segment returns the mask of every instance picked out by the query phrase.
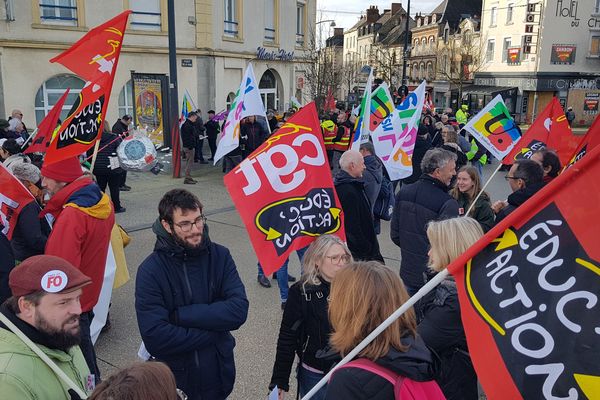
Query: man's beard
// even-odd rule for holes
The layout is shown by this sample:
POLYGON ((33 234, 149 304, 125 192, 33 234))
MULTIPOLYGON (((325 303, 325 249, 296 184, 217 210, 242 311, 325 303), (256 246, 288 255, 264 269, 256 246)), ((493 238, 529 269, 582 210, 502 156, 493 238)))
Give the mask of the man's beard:
POLYGON ((46 342, 48 343, 49 347, 61 350, 67 352, 71 347, 79 345, 81 340, 80 329, 79 326, 76 333, 70 333, 64 330, 64 326, 68 323, 71 323, 75 320, 79 320, 78 314, 63 323, 63 327, 59 330, 53 327, 38 313, 35 318, 35 328, 41 333, 46 336, 46 342))
MULTIPOLYGON (((180 237, 176 234, 172 235, 176 243, 182 247, 186 250, 196 250, 202 246, 203 242, 204 241, 200 241, 197 245, 193 245, 188 242, 184 239, 180 237)), ((197 235, 202 236, 203 234, 204 233, 200 233, 197 235)))

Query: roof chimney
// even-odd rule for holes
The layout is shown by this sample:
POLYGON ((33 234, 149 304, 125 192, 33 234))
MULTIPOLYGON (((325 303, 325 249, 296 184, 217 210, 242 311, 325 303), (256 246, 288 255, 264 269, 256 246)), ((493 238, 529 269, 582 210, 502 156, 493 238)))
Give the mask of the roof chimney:
POLYGON ((372 22, 376 22, 379 18, 380 17, 378 7, 376 6, 370 6, 368 10, 367 8, 367 22, 372 23, 372 22))
POLYGON ((392 15, 394 15, 403 8, 401 3, 392 3, 391 6, 391 11, 392 15))
POLYGON ((342 36, 344 33, 344 28, 334 28, 334 36, 342 36))

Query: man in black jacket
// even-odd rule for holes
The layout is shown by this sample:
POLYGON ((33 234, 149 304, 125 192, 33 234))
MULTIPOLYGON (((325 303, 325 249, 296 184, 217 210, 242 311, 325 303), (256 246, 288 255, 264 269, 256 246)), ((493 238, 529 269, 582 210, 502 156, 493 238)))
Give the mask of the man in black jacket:
MULTIPOLYGON (((113 125, 111 130, 113 134, 121 135, 123 138, 129 136, 129 126, 133 119, 131 115, 126 114, 116 121, 113 125)), ((122 169, 121 176, 121 181, 118 188, 122 191, 130 191, 132 187, 126 185, 127 171, 122 169)))
POLYGON ((196 145, 198 140, 195 125, 198 117, 195 112, 190 112, 181 127, 181 135, 183 151, 186 159, 186 162, 184 170, 185 175, 184 184, 195 184, 198 182, 191 177, 191 169, 194 161, 196 145))
POLYGON ((140 266, 136 278, 135 305, 141 337, 148 351, 154 358, 167 364, 175 376, 177 387, 184 391, 190 400, 208 399, 215 400, 226 399, 233 389, 235 378, 234 353, 235 341, 230 332, 241 327, 246 320, 248 311, 248 302, 244 287, 228 249, 211 241, 209 237, 202 205, 195 195, 183 189, 173 189, 165 194, 159 204, 159 217, 152 228, 158 238, 153 252, 140 266))
POLYGON ((407 185, 403 185, 396 196, 396 202, 390 228, 392 241, 401 248, 401 260, 400 275, 409 293, 413 295, 422 287, 431 275, 427 267, 428 263, 428 253, 430 245, 426 233, 427 224, 431 221, 455 217, 459 217, 459 209, 457 201, 448 194, 449 185, 456 172, 455 167, 456 155, 446 150, 435 148, 426 152, 421 163, 422 175, 417 182, 407 185))
POLYGON ((218 122, 214 120, 215 116, 215 110, 208 110, 208 121, 204 125, 208 141, 209 147, 211 152, 211 156, 208 161, 214 161, 214 157, 216 152, 217 147, 216 140, 218 135, 220 131, 220 127, 218 122))
POLYGON ((240 143, 242 148, 242 154, 243 158, 245 158, 258 148, 267 138, 268 134, 259 122, 257 122, 255 116, 249 116, 246 123, 241 125, 241 139, 240 143))
POLYGON ((348 246, 355 260, 369 261, 374 260, 384 262, 375 232, 373 223, 372 208, 366 194, 362 177, 365 166, 363 155, 359 151, 349 150, 342 154, 339 162, 340 168, 335 177, 334 183, 344 214, 344 223, 348 246))
POLYGON ((202 164, 209 164, 204 158, 203 153, 203 147, 205 134, 206 130, 203 120, 201 116, 201 109, 196 110, 197 118, 196 122, 193 124, 196 130, 197 140, 195 151, 195 162, 199 162, 202 164))
POLYGON ((491 207, 496 214, 496 224, 534 195, 544 186, 543 177, 544 172, 541 166, 535 161, 528 159, 520 159, 515 161, 508 173, 505 177, 513 193, 509 195, 507 201, 496 201, 491 207))
POLYGON ((15 261, 12 250, 11 245, 9 241, 3 232, 4 227, 0 222, 0 254, 3 254, 0 258, 0 304, 10 297, 12 296, 9 285, 9 274, 15 266, 15 261))

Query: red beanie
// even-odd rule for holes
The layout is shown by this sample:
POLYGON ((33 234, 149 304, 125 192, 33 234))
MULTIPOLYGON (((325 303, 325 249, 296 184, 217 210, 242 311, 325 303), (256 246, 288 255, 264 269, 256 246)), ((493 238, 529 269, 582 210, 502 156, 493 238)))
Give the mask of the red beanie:
POLYGON ((83 172, 79 161, 77 157, 73 157, 50 164, 43 163, 41 175, 59 182, 71 183, 83 175, 83 172))

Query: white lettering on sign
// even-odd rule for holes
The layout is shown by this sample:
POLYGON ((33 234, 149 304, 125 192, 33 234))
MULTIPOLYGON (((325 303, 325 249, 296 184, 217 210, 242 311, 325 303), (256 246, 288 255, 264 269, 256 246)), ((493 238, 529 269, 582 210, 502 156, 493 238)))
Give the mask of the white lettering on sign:
POLYGON ((61 291, 67 286, 68 282, 68 277, 63 271, 59 270, 52 270, 43 275, 41 282, 41 286, 44 291, 51 293, 56 293, 61 291))

